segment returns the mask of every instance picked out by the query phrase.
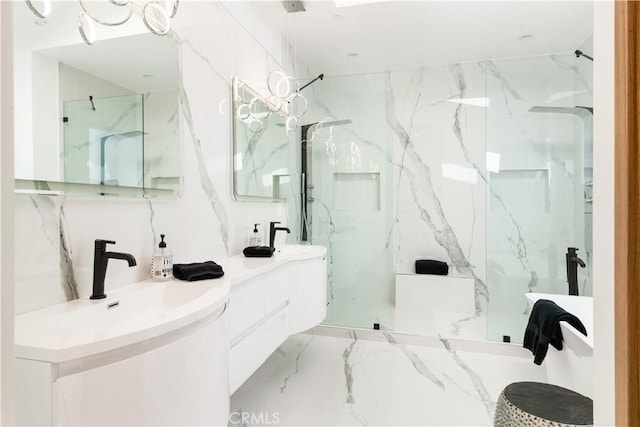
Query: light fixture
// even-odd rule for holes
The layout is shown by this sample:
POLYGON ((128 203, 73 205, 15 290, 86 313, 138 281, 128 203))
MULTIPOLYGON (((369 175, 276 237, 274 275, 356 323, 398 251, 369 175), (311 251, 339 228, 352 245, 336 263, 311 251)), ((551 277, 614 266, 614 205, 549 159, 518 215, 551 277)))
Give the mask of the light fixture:
MULTIPOLYGON (((132 0, 107 0, 112 5, 118 7, 124 7, 128 8, 127 14, 122 19, 115 21, 106 21, 91 13, 87 7, 84 0, 77 0, 82 10, 78 18, 78 29, 83 40, 86 44, 90 45, 95 42, 95 24, 99 24, 105 26, 117 26, 128 22, 135 12, 142 20, 144 24, 151 33, 162 36, 168 34, 171 28, 171 19, 176 15, 178 8, 179 0, 151 0, 144 2, 135 2, 132 0)), ((35 0, 25 0, 27 5, 34 15, 41 19, 45 19, 51 11, 51 0, 43 0, 41 6, 37 8, 35 0)))
MULTIPOLYGON (((300 118, 306 113, 308 106, 308 102, 306 98, 300 91, 312 82, 302 87, 297 79, 279 70, 272 70, 267 77, 267 86, 270 94, 265 98, 259 97, 255 97, 248 103, 244 102, 237 106, 235 113, 236 117, 247 124, 247 129, 252 133, 260 133, 264 131, 264 121, 273 113, 285 119, 285 128, 288 132, 293 131, 297 128, 300 118)), ((321 79, 324 75, 317 77, 321 79)))
POLYGON ((531 39, 535 37, 533 34, 524 34, 520 36, 519 35, 518 40, 522 41, 531 39))
POLYGON ((51 0, 43 0, 41 8, 36 7, 33 1, 27 1, 27 5, 34 15, 41 19, 45 19, 50 14, 51 10, 51 0))

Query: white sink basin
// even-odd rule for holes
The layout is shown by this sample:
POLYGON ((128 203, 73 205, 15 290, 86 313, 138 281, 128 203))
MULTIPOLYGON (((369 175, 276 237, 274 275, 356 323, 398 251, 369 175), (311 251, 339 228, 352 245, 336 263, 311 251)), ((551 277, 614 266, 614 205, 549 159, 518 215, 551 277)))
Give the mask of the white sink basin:
POLYGON ((290 260, 294 260, 307 259, 315 257, 322 256, 326 255, 327 251, 326 247, 322 246, 312 245, 286 245, 280 249, 276 250, 276 256, 283 256, 290 260))
POLYGON ((76 330, 99 330, 103 331, 118 330, 129 327, 135 322, 146 322, 165 316, 168 312, 191 302, 210 290, 210 285, 191 284, 159 283, 133 289, 129 288, 115 296, 75 309, 54 315, 50 318, 42 319, 42 326, 46 328, 76 330))
POLYGON ((220 309, 228 299, 229 286, 224 279, 197 282, 184 282, 178 281, 158 282, 146 281, 107 291, 107 299, 100 300, 80 299, 34 311, 16 317, 16 357, 46 361, 56 363, 88 356, 150 339, 191 324, 220 309))

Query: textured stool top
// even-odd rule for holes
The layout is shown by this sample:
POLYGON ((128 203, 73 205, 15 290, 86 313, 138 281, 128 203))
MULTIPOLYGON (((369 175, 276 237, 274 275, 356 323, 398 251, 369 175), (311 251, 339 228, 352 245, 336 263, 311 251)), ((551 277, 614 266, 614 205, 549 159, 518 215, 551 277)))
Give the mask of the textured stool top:
POLYGON ((505 398, 512 404, 523 411, 535 416, 548 420, 560 423, 579 425, 593 425, 593 400, 578 393, 555 385, 535 382, 517 382, 509 385, 503 391, 505 398))

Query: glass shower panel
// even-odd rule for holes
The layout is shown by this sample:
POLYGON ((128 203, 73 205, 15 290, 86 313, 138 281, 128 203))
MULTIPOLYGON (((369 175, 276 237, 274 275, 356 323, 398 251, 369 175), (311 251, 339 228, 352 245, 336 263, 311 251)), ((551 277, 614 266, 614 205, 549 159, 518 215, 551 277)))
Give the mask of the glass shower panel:
POLYGON ((491 101, 487 114, 487 169, 489 177, 487 197, 487 279, 490 297, 488 308, 488 339, 500 341, 507 336, 513 342, 521 342, 529 315, 524 294, 528 292, 568 294, 565 257, 568 247, 580 248, 578 254, 588 266, 578 271, 580 295, 591 295, 591 203, 588 190, 592 185, 592 95, 590 81, 580 74, 576 61, 587 61, 570 56, 553 56, 493 62, 487 64, 487 94, 491 101))
POLYGON ((64 181, 76 183, 112 185, 135 187, 143 187, 144 171, 144 137, 143 114, 143 98, 140 94, 113 97, 95 98, 91 100, 67 101, 63 102, 64 181))
POLYGON ((385 157, 391 147, 391 135, 384 119, 384 75, 361 75, 356 76, 325 78, 322 92, 316 95, 322 105, 332 106, 331 116, 306 126, 303 136, 303 170, 305 174, 306 198, 302 208, 306 213, 302 239, 328 248, 328 314, 323 324, 372 329, 377 322, 383 328, 392 329, 393 309, 393 254, 388 241, 392 210, 391 199, 391 166, 385 157))

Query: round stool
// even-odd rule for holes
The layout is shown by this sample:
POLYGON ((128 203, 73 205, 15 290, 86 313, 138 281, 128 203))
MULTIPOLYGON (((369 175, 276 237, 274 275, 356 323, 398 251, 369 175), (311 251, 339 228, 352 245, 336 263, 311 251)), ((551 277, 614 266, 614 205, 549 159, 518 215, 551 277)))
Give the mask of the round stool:
POLYGON ((593 426, 593 401, 589 398, 570 390, 555 385, 533 382, 517 382, 509 385, 502 391, 496 405, 494 421, 494 427, 525 427, 552 426, 556 427, 573 426, 593 426))

